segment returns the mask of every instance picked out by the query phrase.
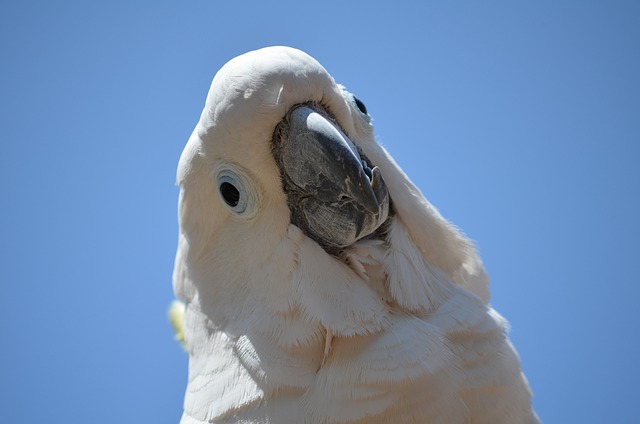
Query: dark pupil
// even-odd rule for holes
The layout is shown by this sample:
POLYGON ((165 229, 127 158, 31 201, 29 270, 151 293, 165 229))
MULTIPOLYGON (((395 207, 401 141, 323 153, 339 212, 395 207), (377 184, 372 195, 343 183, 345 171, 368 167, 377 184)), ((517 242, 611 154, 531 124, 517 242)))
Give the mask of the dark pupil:
POLYGON ((363 102, 356 97, 354 95, 354 100, 356 104, 359 109, 363 114, 367 114, 367 110, 366 107, 363 102))
POLYGON ((234 207, 238 205, 240 194, 236 187, 231 184, 227 182, 223 182, 220 186, 220 191, 225 201, 229 206, 234 207))

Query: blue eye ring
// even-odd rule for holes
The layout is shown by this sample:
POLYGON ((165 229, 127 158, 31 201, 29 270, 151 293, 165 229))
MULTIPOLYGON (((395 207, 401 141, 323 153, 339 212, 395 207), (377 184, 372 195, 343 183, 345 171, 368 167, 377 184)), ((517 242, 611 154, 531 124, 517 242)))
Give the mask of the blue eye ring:
POLYGON ((371 124, 371 117, 364 103, 353 94, 348 91, 342 86, 343 93, 344 92, 346 97, 351 104, 353 108, 359 115, 362 120, 367 124, 371 124))
POLYGON ((248 210, 250 193, 247 191, 247 187, 243 178, 231 170, 225 169, 218 174, 217 183, 218 192, 225 205, 232 211, 238 214, 242 214, 248 210))
POLYGON ((354 102, 356 106, 360 111, 362 114, 367 115, 368 115, 368 112, 366 107, 364 103, 354 95, 352 95, 353 99, 354 102))

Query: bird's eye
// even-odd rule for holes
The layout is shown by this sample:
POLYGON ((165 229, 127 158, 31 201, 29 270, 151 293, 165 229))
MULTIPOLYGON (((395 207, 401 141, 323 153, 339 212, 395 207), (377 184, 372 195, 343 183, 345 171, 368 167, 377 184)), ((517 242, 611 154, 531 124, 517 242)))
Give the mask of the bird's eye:
POLYGON ((238 190, 234 185, 230 183, 225 181, 220 186, 220 192, 224 200, 229 206, 234 207, 238 205, 240 198, 240 194, 238 190))
POLYGON ((219 175, 217 179, 218 189, 223 200, 231 210, 239 214, 246 211, 248 204, 248 194, 242 179, 235 173, 229 170, 223 170, 219 175))
POLYGON ((363 102, 355 96, 353 96, 353 99, 356 105, 360 111, 361 112, 366 115, 368 114, 367 109, 363 102))

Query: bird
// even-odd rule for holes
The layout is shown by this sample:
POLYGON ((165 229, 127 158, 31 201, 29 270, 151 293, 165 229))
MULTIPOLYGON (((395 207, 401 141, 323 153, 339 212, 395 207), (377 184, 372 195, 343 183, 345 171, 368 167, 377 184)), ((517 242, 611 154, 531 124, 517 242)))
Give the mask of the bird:
POLYGON ((493 423, 537 423, 530 387, 521 369, 520 358, 508 338, 509 324, 489 303, 489 280, 475 246, 460 230, 444 218, 376 139, 370 113, 362 101, 337 82, 317 60, 293 47, 273 46, 247 52, 230 60, 214 75, 201 116, 181 155, 177 171, 179 236, 173 275, 174 292, 184 305, 174 313, 181 320, 179 337, 190 357, 181 424, 224 423, 493 423))

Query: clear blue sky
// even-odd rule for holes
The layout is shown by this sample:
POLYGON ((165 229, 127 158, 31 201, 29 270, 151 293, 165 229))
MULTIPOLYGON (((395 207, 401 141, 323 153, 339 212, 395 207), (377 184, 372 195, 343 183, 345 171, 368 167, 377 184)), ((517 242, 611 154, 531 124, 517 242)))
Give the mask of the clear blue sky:
POLYGON ((165 315, 172 298, 171 277, 177 235, 175 171, 179 155, 200 114, 211 79, 218 68, 234 56, 267 45, 290 45, 307 51, 364 101, 373 116, 379 138, 433 203, 477 242, 492 279, 493 305, 511 321, 513 339, 535 394, 534 405, 545 423, 637 423, 640 352, 639 286, 640 238, 640 10, 637 2, 606 1, 478 2, 279 2, 194 1, 136 2, 3 1, 0 7, 0 199, 0 262, 1 276, 0 423, 178 423, 186 380, 187 357, 175 343, 165 315))

